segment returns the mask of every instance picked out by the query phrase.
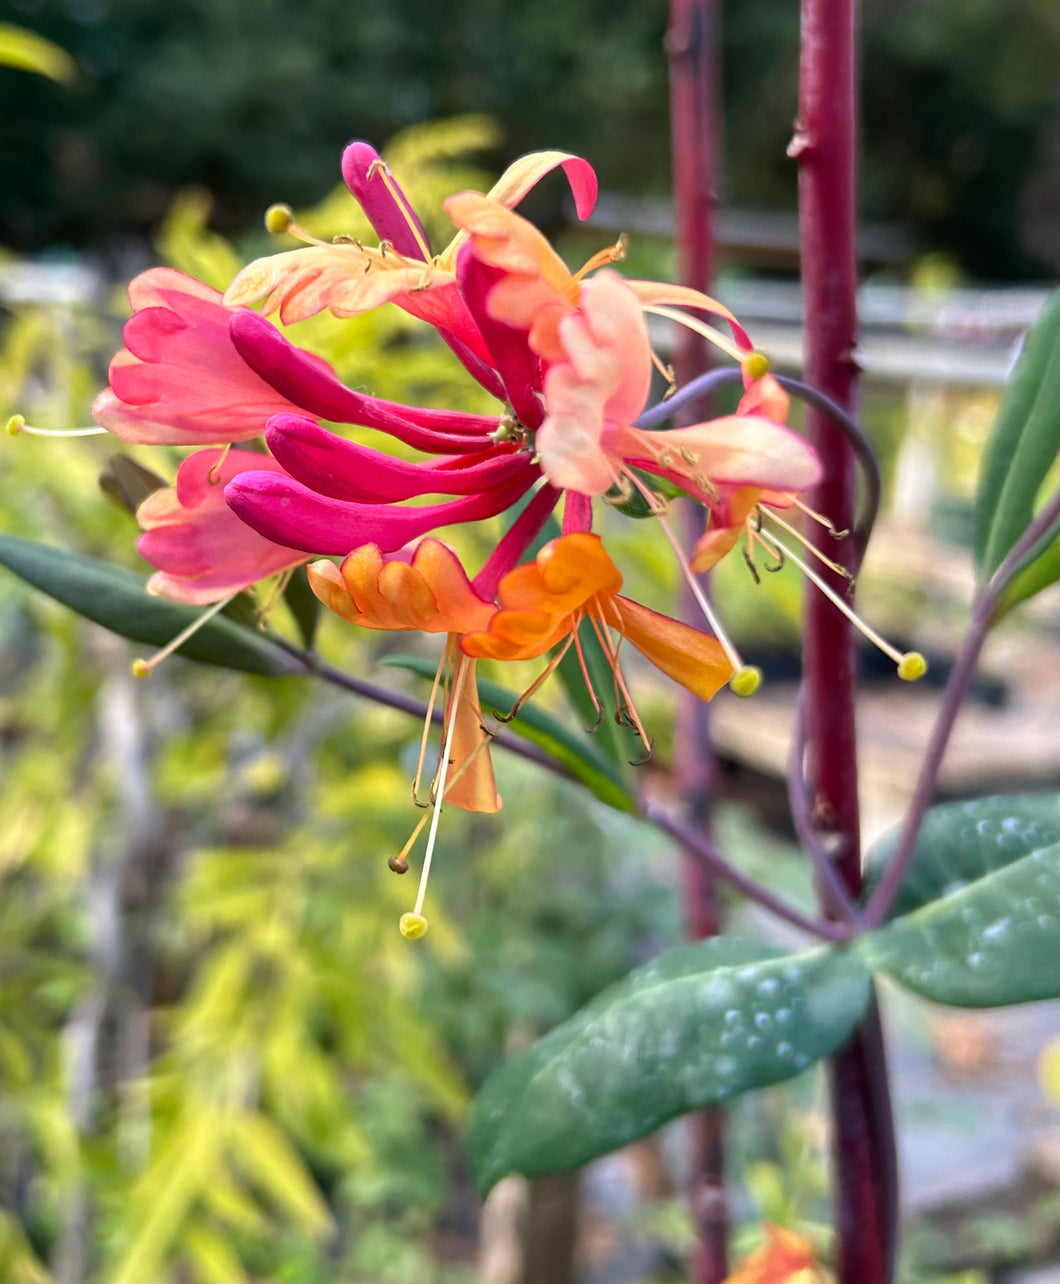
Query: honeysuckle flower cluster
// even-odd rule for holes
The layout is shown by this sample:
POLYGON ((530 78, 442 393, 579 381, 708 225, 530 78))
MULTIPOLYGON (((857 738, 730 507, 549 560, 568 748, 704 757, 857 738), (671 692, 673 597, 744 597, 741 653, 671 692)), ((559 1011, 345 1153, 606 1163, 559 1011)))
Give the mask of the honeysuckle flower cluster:
MULTIPOLYGON (((539 152, 516 161, 488 195, 462 191, 444 201, 456 235, 441 253, 433 253, 419 217, 374 148, 353 142, 343 154, 342 175, 381 239, 376 247, 341 237, 327 244, 304 233, 285 206, 272 207, 266 224, 303 241, 302 247, 259 259, 240 272, 224 295, 169 268, 146 271, 129 286, 132 315, 92 414, 100 425, 129 442, 196 447, 178 468, 175 485, 152 494, 138 510, 141 552, 154 567, 150 591, 215 610, 249 585, 310 560, 309 581, 323 603, 356 626, 446 635, 430 705, 444 692, 443 746, 423 819, 392 867, 403 873, 414 840, 429 825, 419 893, 400 927, 409 938, 426 932, 423 899, 443 801, 470 810, 492 812, 500 806, 476 684, 476 663, 553 656, 514 712, 573 646, 598 709, 580 639, 585 622, 614 669, 617 712, 650 744, 618 662, 623 638, 659 669, 706 701, 728 682, 739 695, 758 686, 759 672, 744 664, 692 576, 740 545, 746 559, 783 559, 802 536, 791 520, 822 473, 815 450, 785 423, 789 401, 735 316, 694 289, 619 276, 623 242, 605 248, 572 273, 541 233, 513 209, 544 175, 561 168, 570 185, 579 217, 588 217, 596 200, 596 176, 586 160, 561 152, 539 152), (474 378, 499 402, 494 416, 399 404, 348 389, 325 361, 292 343, 268 318, 275 312, 285 325, 325 311, 349 319, 389 302, 434 327, 474 378), (679 320, 706 335, 741 366, 746 390, 735 414, 661 432, 638 428, 659 362, 648 338, 647 314, 679 320), (703 608, 707 629, 697 629, 621 596, 622 576, 591 526, 596 498, 621 506, 635 499, 657 515, 703 608), (519 510, 473 577, 432 531, 495 517, 519 510), (665 522, 666 495, 676 490, 707 509, 708 529, 687 560, 665 522), (425 456, 417 463, 346 438, 332 424, 366 427, 425 456), (559 503, 563 531, 526 564, 519 564, 559 503)), ((431 717, 427 717, 414 792, 420 788, 431 717)))

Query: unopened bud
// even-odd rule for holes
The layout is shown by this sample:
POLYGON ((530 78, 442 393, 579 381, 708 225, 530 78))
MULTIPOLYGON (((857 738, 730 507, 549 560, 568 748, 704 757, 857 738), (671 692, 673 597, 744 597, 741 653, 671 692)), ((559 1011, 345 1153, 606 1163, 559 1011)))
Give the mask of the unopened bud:
POLYGON ((278 203, 270 206, 266 211, 264 218, 265 225, 268 231, 275 234, 281 234, 288 231, 294 220, 293 210, 286 204, 278 203))

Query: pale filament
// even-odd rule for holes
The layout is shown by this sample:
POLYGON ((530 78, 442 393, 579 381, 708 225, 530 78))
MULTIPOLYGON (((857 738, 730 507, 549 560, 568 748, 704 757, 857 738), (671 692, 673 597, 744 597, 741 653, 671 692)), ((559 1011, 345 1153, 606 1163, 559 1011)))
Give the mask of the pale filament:
POLYGON ((628 717, 650 756, 652 752, 652 743, 637 712, 620 668, 618 652, 606 623, 594 615, 590 615, 590 620, 611 667, 614 681, 614 695, 617 715, 628 717))
POLYGON ((230 603, 239 593, 234 593, 213 604, 160 650, 150 660, 136 659, 132 665, 134 675, 138 677, 146 677, 150 671, 175 651, 230 603))
POLYGON ((420 808, 429 805, 418 800, 428 743, 432 724, 432 717, 443 675, 451 670, 453 653, 455 644, 452 635, 449 635, 438 667, 436 671, 428 702, 421 739, 416 771, 412 787, 413 803, 420 808))
POLYGON ((7 421, 6 430, 10 436, 17 436, 23 433, 36 436, 66 438, 85 437, 104 434, 109 430, 98 426, 92 426, 67 429, 48 429, 27 425, 21 415, 14 415, 7 421))
POLYGON ((436 783, 436 801, 430 816, 430 825, 414 910, 414 915, 421 915, 438 829, 445 792, 450 758, 460 697, 466 675, 472 663, 467 657, 461 657, 454 674, 451 699, 451 711, 443 739, 440 763, 436 783))
POLYGON ((661 305, 652 304, 642 306, 642 311, 656 315, 683 325, 701 335, 738 363, 742 362, 745 355, 735 344, 715 328, 674 308, 661 305))
POLYGON ((778 525, 794 538, 831 570, 845 579, 852 581, 853 577, 850 571, 828 557, 811 543, 803 533, 783 519, 771 508, 758 506, 757 511, 762 515, 778 525))
POLYGON ((864 636, 898 664, 902 662, 904 654, 884 639, 860 618, 850 605, 846 602, 804 561, 772 533, 773 532, 758 532, 758 538, 768 546, 772 545, 775 551, 790 559, 815 586, 862 632, 864 636))

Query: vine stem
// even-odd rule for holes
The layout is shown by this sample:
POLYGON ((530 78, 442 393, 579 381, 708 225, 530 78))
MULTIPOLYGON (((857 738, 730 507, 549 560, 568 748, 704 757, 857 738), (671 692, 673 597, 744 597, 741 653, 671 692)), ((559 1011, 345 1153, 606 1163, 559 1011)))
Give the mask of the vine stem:
POLYGON ((1047 501, 973 603, 971 621, 945 688, 939 710, 918 776, 914 794, 905 816, 897 847, 882 876, 865 905, 862 922, 866 931, 878 927, 885 919, 915 854, 918 836, 933 796, 940 767, 953 729, 974 673, 977 661, 988 632, 995 621, 1001 594, 1018 571, 1027 555, 1060 519, 1060 493, 1058 489, 1047 501))
MULTIPOLYGON (((712 288, 714 249, 714 212, 720 165, 721 100, 718 43, 720 0, 671 0, 666 49, 669 60, 674 218, 681 283, 709 295, 712 288)), ((720 1284, 728 1274, 728 1207, 725 1182, 725 1114, 717 1104, 695 1112, 690 1119, 690 1171, 687 1195, 696 1236, 690 1267, 693 1284, 720 1284)), ((686 817, 713 844, 712 816, 717 770, 711 739, 709 706, 684 689, 677 696, 674 731, 674 778, 686 817)), ((686 936, 694 941, 715 935, 721 930, 723 910, 715 871, 685 844, 681 860, 682 906, 686 936)), ((688 384, 711 364, 706 340, 688 327, 680 328, 672 357, 677 383, 688 384)), ((683 538, 692 546, 705 530, 705 512, 697 505, 685 503, 678 515, 683 538)), ((686 621, 698 617, 698 605, 689 585, 681 584, 677 614, 686 621)), ((677 423, 692 423, 705 409, 703 401, 693 401, 679 409, 677 423)))
MULTIPOLYGON (((806 344, 805 380, 851 412, 857 396, 855 214, 857 101, 855 0, 801 0, 799 115, 789 153, 798 161, 800 229, 806 344)), ((897 1235, 897 1166, 893 1116, 879 1014, 874 1001, 851 1036, 830 1060, 834 1158, 833 1187, 837 1279, 852 1284, 892 1284, 897 1235)), ((823 594, 809 594, 804 605, 804 680, 808 769, 814 792, 811 816, 851 900, 856 899, 861 883, 856 734, 856 656, 852 626, 823 594)), ((854 523, 856 494, 855 455, 847 439, 821 410, 810 407, 806 428, 824 466, 824 476, 810 503, 842 529, 854 523)), ((828 550, 852 574, 859 550, 848 543, 828 550)), ((826 537, 823 530, 812 535, 823 547, 826 537)))

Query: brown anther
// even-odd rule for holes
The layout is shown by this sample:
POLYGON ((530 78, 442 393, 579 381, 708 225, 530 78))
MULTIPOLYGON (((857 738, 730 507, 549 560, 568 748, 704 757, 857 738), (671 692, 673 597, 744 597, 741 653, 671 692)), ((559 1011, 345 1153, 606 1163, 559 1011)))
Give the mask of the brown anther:
POLYGON ((749 570, 756 585, 760 584, 761 580, 757 566, 753 558, 748 550, 745 547, 742 551, 744 560, 749 570))
POLYGON ((402 875, 408 872, 409 866, 407 860, 400 857, 392 856, 388 860, 387 864, 389 869, 396 874, 402 875))
POLYGON ((629 760, 630 766, 637 767, 645 765, 653 759, 656 745, 656 737, 653 735, 644 755, 636 759, 629 760))

